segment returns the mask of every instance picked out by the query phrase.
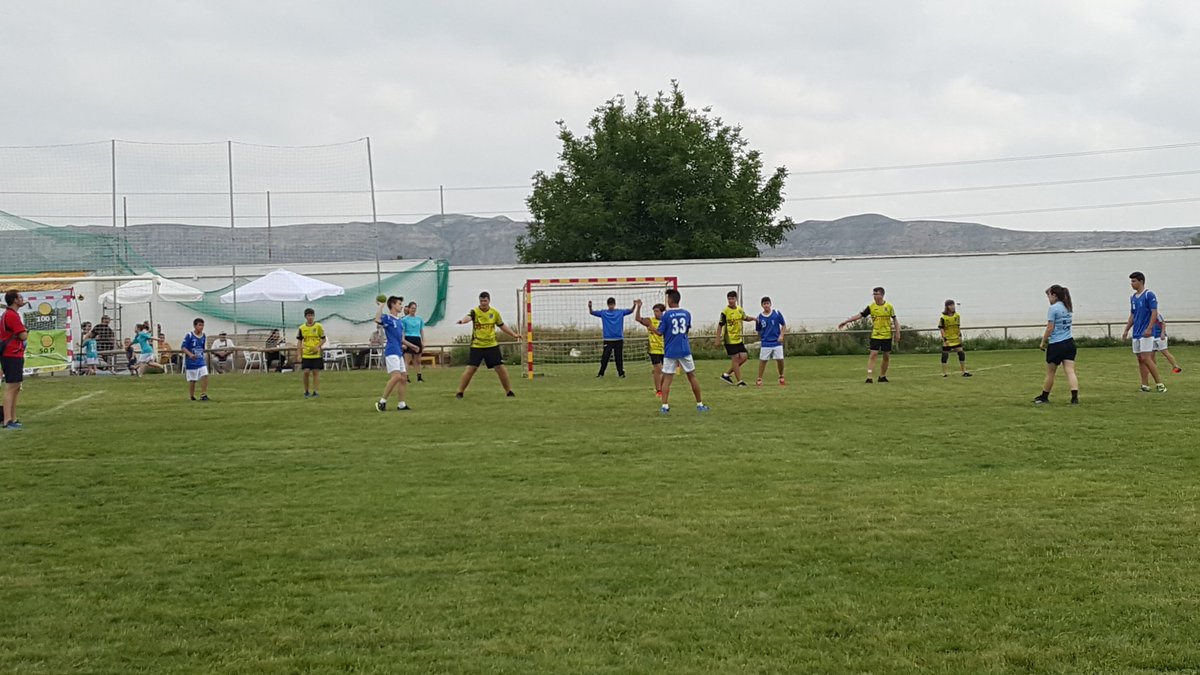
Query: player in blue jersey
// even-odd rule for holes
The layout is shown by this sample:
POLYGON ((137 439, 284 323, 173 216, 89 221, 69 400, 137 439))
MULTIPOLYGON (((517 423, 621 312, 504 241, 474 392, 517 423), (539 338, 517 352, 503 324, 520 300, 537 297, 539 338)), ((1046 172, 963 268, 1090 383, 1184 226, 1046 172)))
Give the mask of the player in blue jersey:
POLYGON ((602 320, 602 326, 603 348, 601 362, 597 377, 604 377, 610 359, 614 359, 619 379, 625 377, 623 355, 624 321, 625 317, 633 313, 635 308, 623 309, 618 309, 615 297, 609 297, 606 301, 607 310, 594 310, 592 302, 588 300, 587 307, 590 314, 602 320))
POLYGON ((756 386, 762 386, 764 372, 768 361, 775 360, 777 364, 779 380, 779 385, 785 385, 784 370, 784 357, 783 340, 786 329, 786 323, 782 313, 772 308, 772 303, 769 297, 764 296, 761 300, 762 313, 755 318, 756 330, 760 337, 760 343, 759 366, 756 386))
POLYGON ((695 367, 688 337, 692 322, 690 312, 679 307, 681 295, 677 289, 669 289, 666 294, 668 308, 662 315, 659 325, 653 330, 664 338, 664 355, 662 383, 662 402, 660 411, 663 415, 669 413, 669 396, 672 379, 676 371, 682 369, 687 377, 696 401, 697 412, 709 411, 709 407, 703 404, 699 383, 694 373, 695 367))
POLYGON ((206 343, 207 337, 204 333, 205 321, 197 317, 193 322, 193 331, 187 334, 180 345, 185 357, 184 367, 191 400, 210 401, 207 395, 208 377, 208 372, 206 360, 206 343), (198 400, 195 395, 195 388, 198 381, 201 385, 201 395, 198 400))
POLYGON ((1154 357, 1154 345, 1153 328, 1157 321, 1158 302, 1155 294, 1145 287, 1145 277, 1143 273, 1136 271, 1129 276, 1131 286, 1134 292, 1130 299, 1130 313, 1121 339, 1128 339, 1132 328, 1132 350, 1138 362, 1142 392, 1152 392, 1149 382, 1152 377, 1158 393, 1166 393, 1166 386, 1161 380, 1154 357))
POLYGON ((405 400, 407 373, 404 357, 405 351, 415 349, 417 346, 406 340, 402 314, 403 310, 403 297, 389 296, 386 302, 388 313, 384 314, 385 303, 378 303, 375 322, 383 328, 386 338, 384 353, 385 366, 389 376, 388 382, 381 397, 374 406, 380 412, 385 412, 390 395, 395 391, 398 397, 397 411, 411 411, 405 400))
POLYGON ((1077 351, 1073 336, 1073 305, 1069 291, 1066 287, 1056 284, 1048 288, 1045 293, 1050 304, 1047 315, 1047 325, 1039 346, 1046 354, 1046 373, 1042 393, 1032 401, 1037 405, 1048 404, 1057 371, 1060 365, 1066 373, 1071 392, 1071 405, 1079 404, 1078 391, 1079 387, 1075 366, 1077 351))

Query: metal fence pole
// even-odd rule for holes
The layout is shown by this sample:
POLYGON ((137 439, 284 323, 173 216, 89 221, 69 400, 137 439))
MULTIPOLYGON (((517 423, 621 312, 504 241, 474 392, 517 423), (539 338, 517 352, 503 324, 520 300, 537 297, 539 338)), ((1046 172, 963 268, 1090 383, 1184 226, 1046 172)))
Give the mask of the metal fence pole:
POLYGON ((268 262, 270 263, 272 259, 272 249, 271 228, 272 224, 271 201, 271 194, 269 190, 266 193, 267 241, 267 254, 268 262))
POLYGON ((374 244, 377 285, 377 293, 382 293, 381 286, 381 272, 379 252, 380 247, 378 218, 377 214, 376 197, 371 146, 370 138, 368 135, 366 142, 369 176, 369 180, 371 200, 372 220, 374 244))
POLYGON ((229 188, 229 212, 231 233, 230 237, 231 247, 231 279, 233 286, 233 321, 235 334, 239 332, 238 321, 237 286, 235 220, 234 203, 234 186, 232 152, 232 141, 227 141, 227 153, 229 188))

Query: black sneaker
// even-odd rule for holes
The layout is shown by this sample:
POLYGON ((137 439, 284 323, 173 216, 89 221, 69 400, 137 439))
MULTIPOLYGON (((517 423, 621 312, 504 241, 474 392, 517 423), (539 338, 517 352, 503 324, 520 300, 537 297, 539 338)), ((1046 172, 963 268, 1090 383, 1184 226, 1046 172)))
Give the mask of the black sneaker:
POLYGON ((882 376, 877 379, 881 383, 888 383, 889 381, 886 376, 882 376))
POLYGON ((1041 405, 1048 404, 1049 402, 1048 398, 1044 398, 1040 396, 1033 399, 1032 403, 1036 405, 1041 405))
POLYGON ((375 405, 376 410, 380 412, 386 412, 386 401, 377 401, 375 405))
POLYGON ((458 399, 463 399, 464 395, 463 392, 456 392, 455 394, 455 398, 458 399))
POLYGON ((720 379, 724 382, 730 385, 734 385, 735 383, 732 378, 728 373, 724 373, 720 375, 720 379))
POLYGON ((202 395, 198 400, 202 402, 206 402, 210 401, 209 397, 205 394, 206 395, 202 395))
POLYGON ((506 397, 515 397, 515 392, 511 390, 510 390, 506 393, 506 397))
POLYGON ((1073 399, 1070 401, 1070 405, 1079 405, 1080 403, 1081 402, 1077 399, 1073 399))
POLYGON ((623 373, 619 373, 618 376, 619 379, 623 379, 627 376, 623 373))
POLYGON ((971 377, 973 376, 972 373, 968 372, 964 372, 962 375, 962 377, 971 377))
POLYGON ((418 374, 417 377, 417 381, 419 382, 423 382, 423 376, 420 374, 418 374))
POLYGON ((865 382, 866 384, 870 384, 874 382, 873 381, 872 378, 866 378, 865 382))
POLYGON ((943 378, 949 377, 948 376, 948 374, 944 373, 942 374, 943 378))
POLYGON ((402 407, 398 406, 396 410, 399 412, 406 412, 411 410, 411 407, 406 404, 404 407, 402 407))
POLYGON ((744 381, 739 381, 736 386, 740 388, 744 388, 748 387, 747 383, 744 381))

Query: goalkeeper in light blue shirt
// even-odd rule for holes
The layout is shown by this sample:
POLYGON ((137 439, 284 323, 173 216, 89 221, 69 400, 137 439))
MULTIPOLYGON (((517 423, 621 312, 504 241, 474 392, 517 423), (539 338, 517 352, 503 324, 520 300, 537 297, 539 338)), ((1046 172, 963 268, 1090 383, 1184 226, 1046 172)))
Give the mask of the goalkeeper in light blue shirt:
POLYGON ((625 377, 623 358, 624 318, 634 312, 633 307, 626 309, 617 309, 615 298, 610 297, 606 299, 607 309, 597 311, 593 309, 592 301, 588 301, 588 310, 591 315, 601 318, 603 329, 603 350, 600 368, 597 377, 604 377, 609 361, 615 357, 616 370, 620 379, 625 377))

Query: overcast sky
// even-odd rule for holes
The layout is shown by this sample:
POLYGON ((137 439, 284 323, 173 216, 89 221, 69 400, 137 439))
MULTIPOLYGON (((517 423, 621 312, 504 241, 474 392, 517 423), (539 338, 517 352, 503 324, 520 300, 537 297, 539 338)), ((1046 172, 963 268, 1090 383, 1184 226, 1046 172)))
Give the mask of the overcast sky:
MULTIPOLYGON (((120 139, 160 142, 225 141, 283 145, 327 144, 371 136, 377 189, 528 186, 532 173, 556 165, 556 119, 582 132, 594 108, 616 94, 653 93, 677 78, 690 102, 738 125, 770 166, 784 165, 792 172, 784 212, 798 220, 876 212, 899 218, 938 216, 1017 229, 1143 229, 1200 224, 1200 174, 1011 189, 829 200, 803 198, 1200 171, 1200 147, 889 171, 813 174, 809 172, 1200 142, 1200 3, 1189 1, 1044 0, 893 2, 519 2, 173 2, 6 2, 0 5, 0 145, 20 146, 120 139), (1197 202, 1005 215, 962 215, 1196 198, 1197 202)), ((0 151, 0 192, 46 187, 48 178, 28 179, 28 172, 58 173, 64 161, 82 173, 89 164, 69 152, 43 165, 28 151, 0 151)), ((524 217, 526 188, 447 191, 445 210, 524 217)), ((440 209, 437 192, 381 193, 381 213, 435 213, 440 209)), ((68 207, 64 198, 0 195, 0 209, 48 217, 68 207)), ((327 160, 325 172, 364 176, 356 154, 327 160)))

